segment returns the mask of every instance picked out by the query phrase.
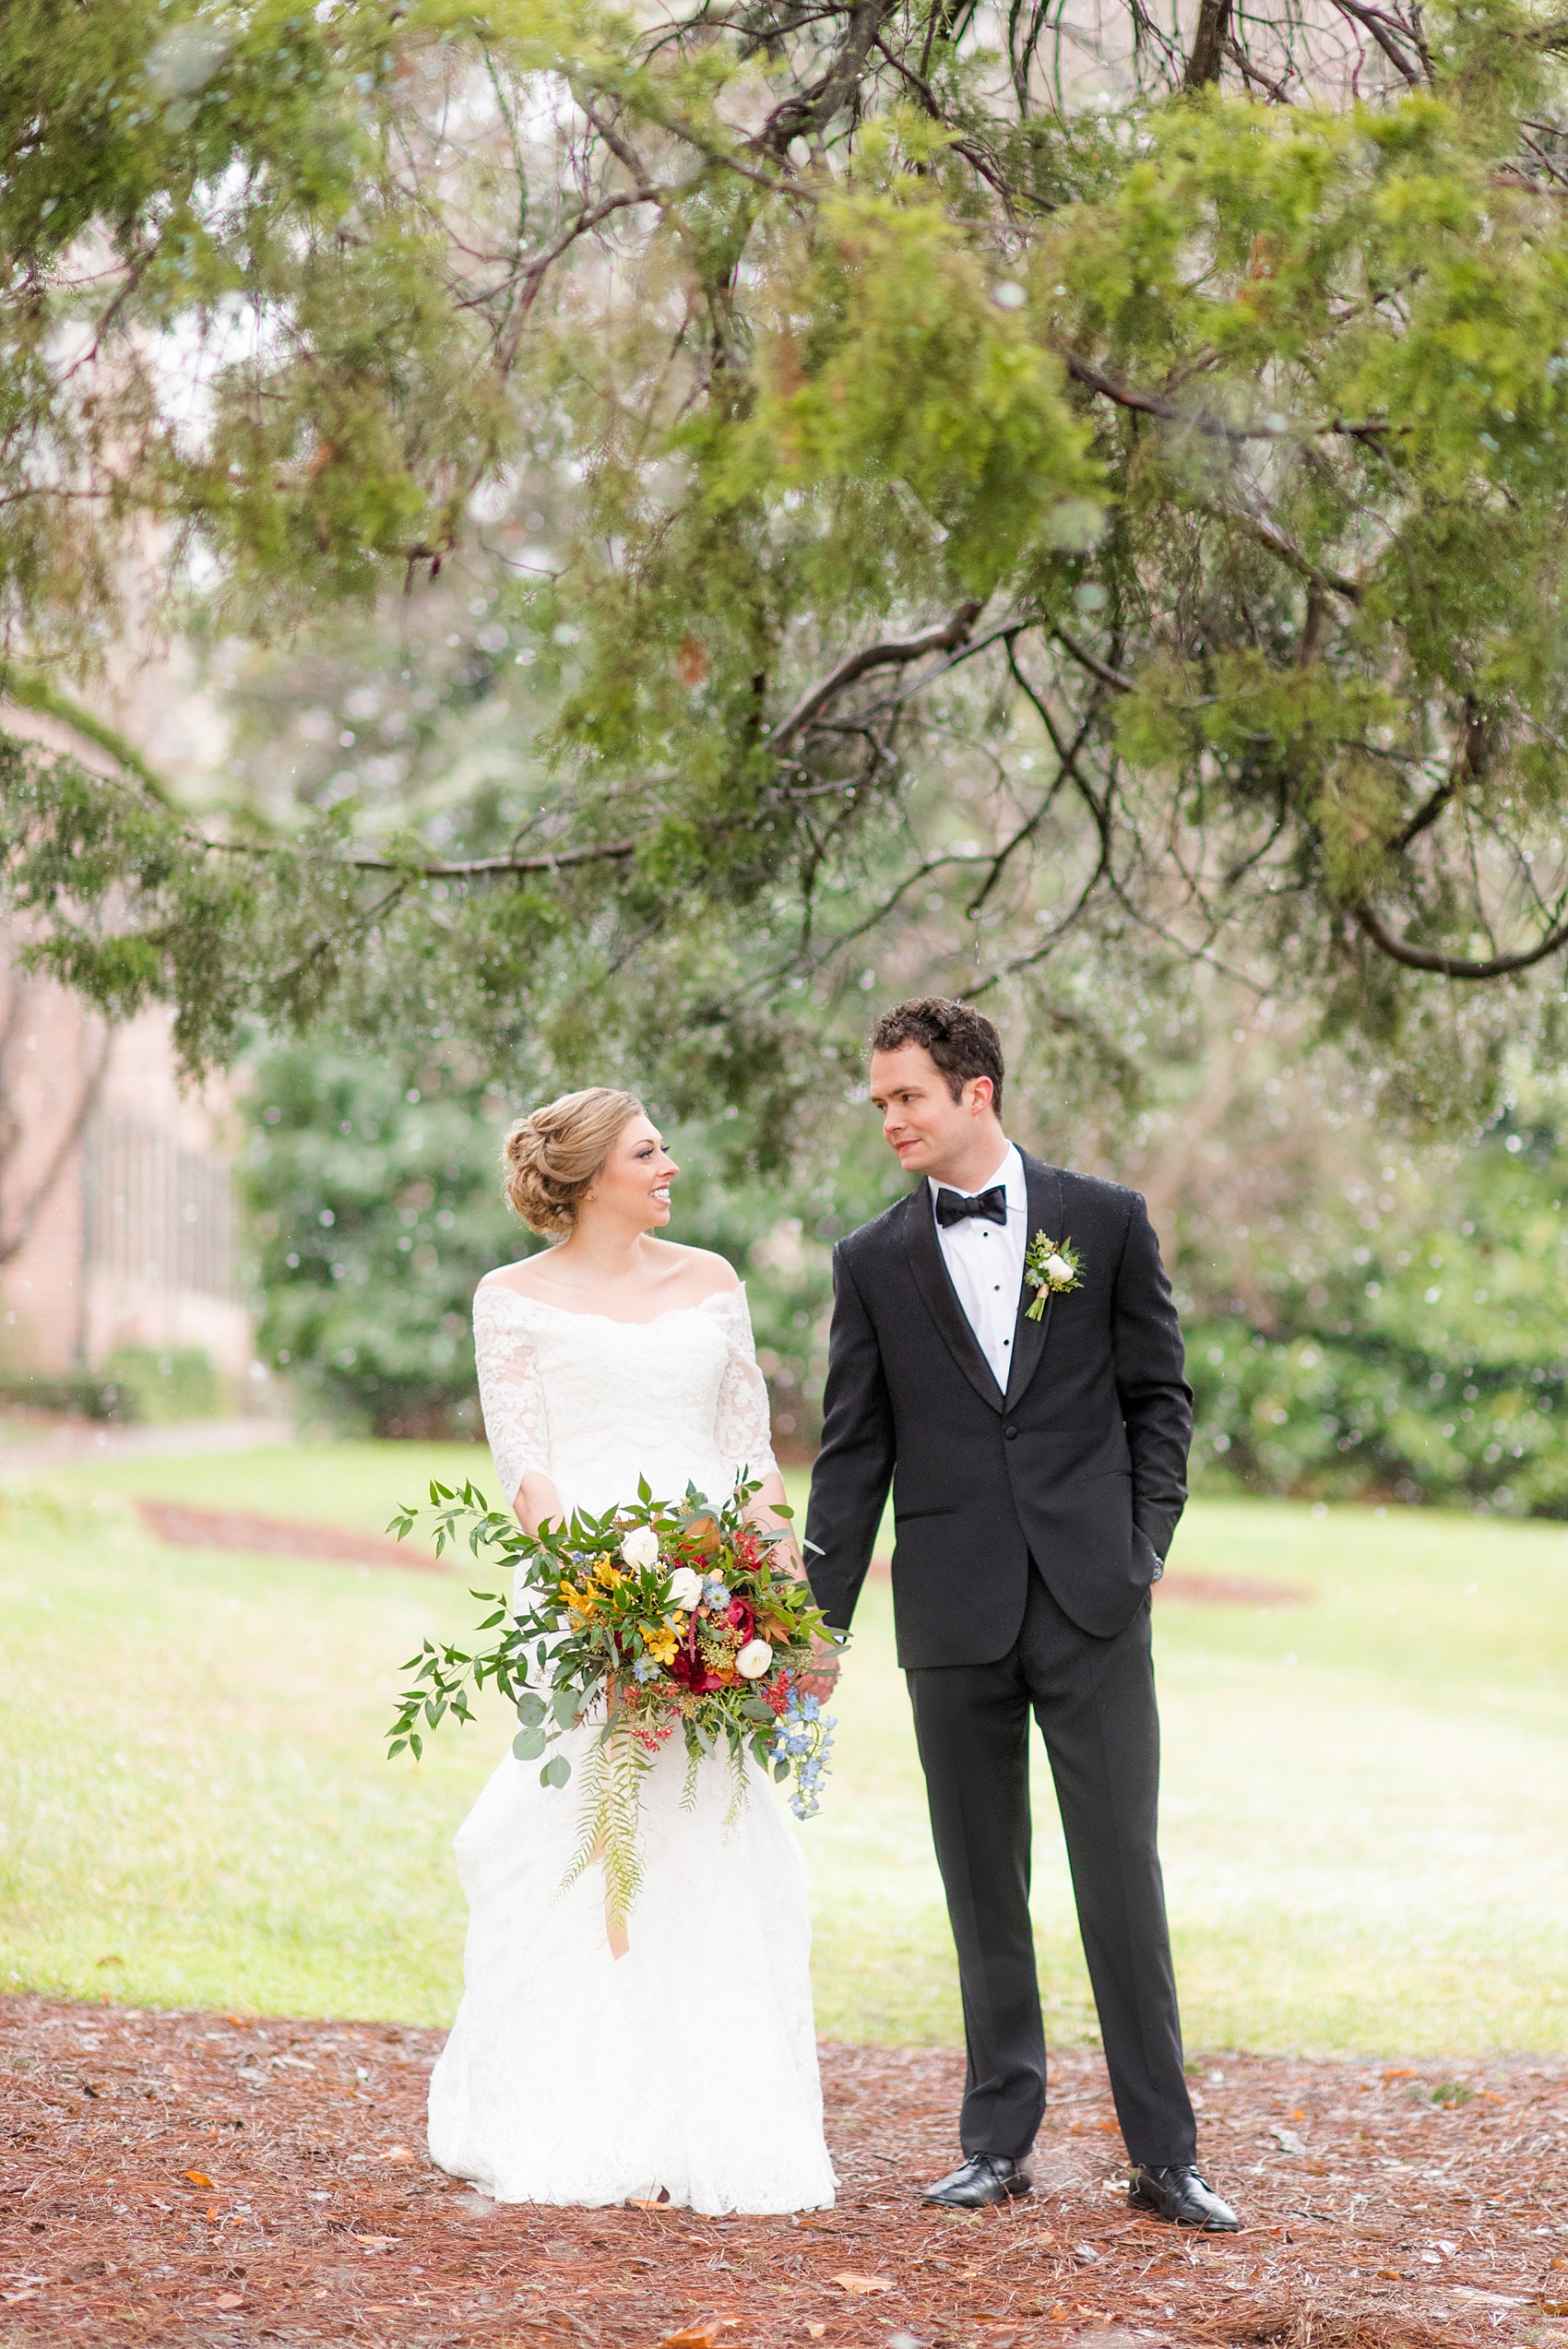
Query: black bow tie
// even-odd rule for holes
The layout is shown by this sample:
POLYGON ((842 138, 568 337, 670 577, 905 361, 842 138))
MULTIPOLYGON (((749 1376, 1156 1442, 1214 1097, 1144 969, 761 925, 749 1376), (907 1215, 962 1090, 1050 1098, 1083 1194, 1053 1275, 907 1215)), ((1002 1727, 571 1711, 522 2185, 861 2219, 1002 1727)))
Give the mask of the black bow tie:
POLYGON ((971 1216, 1005 1226, 1007 1215, 1005 1186, 999 1184, 980 1193, 969 1195, 944 1187, 938 1190, 933 1206, 938 1226, 946 1228, 971 1216))

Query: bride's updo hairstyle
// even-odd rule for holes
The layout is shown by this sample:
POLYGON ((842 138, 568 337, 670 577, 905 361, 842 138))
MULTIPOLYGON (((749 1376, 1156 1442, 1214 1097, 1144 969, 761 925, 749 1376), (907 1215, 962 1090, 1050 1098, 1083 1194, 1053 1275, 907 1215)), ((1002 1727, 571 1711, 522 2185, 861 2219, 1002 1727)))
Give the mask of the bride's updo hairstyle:
POLYGON ((565 1095, 539 1108, 512 1126, 505 1140, 503 1157, 505 1193, 514 1210, 534 1231, 558 1238, 572 1230, 579 1202, 600 1172, 627 1121, 641 1112, 643 1105, 629 1093, 607 1087, 593 1087, 565 1095))

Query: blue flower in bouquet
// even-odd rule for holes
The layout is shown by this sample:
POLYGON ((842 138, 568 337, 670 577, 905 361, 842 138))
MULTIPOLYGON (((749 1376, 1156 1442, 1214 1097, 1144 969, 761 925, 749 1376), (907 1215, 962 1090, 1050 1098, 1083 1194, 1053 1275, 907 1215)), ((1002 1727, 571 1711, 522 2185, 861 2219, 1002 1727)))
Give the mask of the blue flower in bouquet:
POLYGON ((703 1597, 710 1610, 721 1610, 729 1605, 731 1594, 723 1580, 714 1574, 704 1578, 703 1597))
POLYGON ((789 1762, 796 1788, 790 1797, 790 1808, 798 1818, 804 1820, 814 1816, 820 1807, 820 1783, 831 1749, 835 1717, 823 1714, 818 1698, 791 1690, 784 1713, 780 1715, 770 1750, 773 1760, 789 1762))
POLYGON ((660 1670, 659 1665, 650 1657, 645 1655, 636 1659, 633 1666, 633 1673, 636 1680, 643 1682, 658 1678, 660 1670))

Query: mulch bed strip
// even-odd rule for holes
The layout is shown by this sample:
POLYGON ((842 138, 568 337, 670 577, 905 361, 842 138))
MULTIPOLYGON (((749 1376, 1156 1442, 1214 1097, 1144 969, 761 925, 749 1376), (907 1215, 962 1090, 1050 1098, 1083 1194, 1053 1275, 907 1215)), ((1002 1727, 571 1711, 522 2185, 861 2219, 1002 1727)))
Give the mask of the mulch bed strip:
POLYGON ((138 1499, 134 1505, 143 1525, 155 1538, 181 1548, 217 1548, 255 1555, 268 1555, 445 1573, 448 1569, 413 1541, 404 1543, 343 1527, 240 1511, 206 1509, 158 1499, 138 1499))

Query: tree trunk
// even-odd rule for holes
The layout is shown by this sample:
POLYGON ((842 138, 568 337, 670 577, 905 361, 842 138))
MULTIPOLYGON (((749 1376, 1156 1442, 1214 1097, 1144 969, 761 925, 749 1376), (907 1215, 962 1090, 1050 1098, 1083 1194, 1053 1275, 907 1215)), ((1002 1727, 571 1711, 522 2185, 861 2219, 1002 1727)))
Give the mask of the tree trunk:
POLYGON ((1201 0, 1198 21, 1182 84, 1189 90, 1217 84, 1220 77, 1225 42, 1229 35, 1232 0, 1201 0))

